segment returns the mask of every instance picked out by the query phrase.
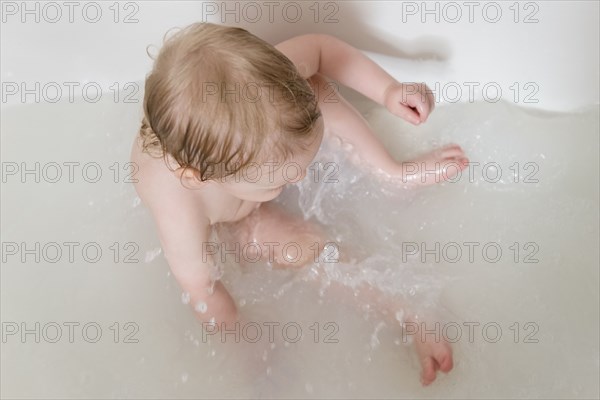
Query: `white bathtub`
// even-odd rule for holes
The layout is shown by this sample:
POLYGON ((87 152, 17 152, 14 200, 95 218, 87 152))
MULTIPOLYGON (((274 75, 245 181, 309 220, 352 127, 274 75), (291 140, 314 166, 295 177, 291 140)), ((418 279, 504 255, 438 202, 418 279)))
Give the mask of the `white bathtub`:
POLYGON ((331 1, 311 2, 32 2, 8 1, 1 3, 2 155, 2 312, 1 395, 7 398, 117 398, 380 397, 439 398, 598 397, 598 205, 599 3, 594 1, 472 2, 331 1), (508 259, 477 269, 465 262, 442 274, 449 281, 440 295, 445 308, 462 321, 499 324, 510 339, 495 345, 490 340, 460 341, 455 350, 456 369, 426 389, 418 384, 418 370, 410 348, 395 343, 392 330, 335 301, 333 294, 315 301, 319 292, 307 282, 272 272, 274 283, 293 295, 268 299, 259 290, 264 274, 233 272, 229 280, 234 294, 244 293, 248 319, 298 323, 310 339, 318 326, 319 343, 280 343, 259 349, 205 341, 190 309, 181 305, 180 292, 164 260, 150 214, 140 205, 129 178, 128 153, 141 117, 143 80, 151 65, 145 46, 159 46, 167 29, 203 20, 241 26, 273 43, 307 32, 331 33, 361 49, 401 81, 424 81, 435 91, 439 107, 422 131, 400 124, 356 94, 344 89, 398 158, 410 157, 441 141, 461 141, 473 161, 539 162, 542 184, 531 186, 443 185, 402 200, 403 211, 398 237, 426 239, 445 234, 455 240, 469 240, 469 232, 483 240, 497 233, 500 244, 537 242, 542 262, 529 269, 508 259), (339 330, 338 343, 323 343, 324 323, 334 321, 339 330), (253 299, 244 288, 245 280, 257 291, 253 299), (538 342, 522 341, 536 329, 538 342), (452 237, 454 223, 461 229, 452 237))

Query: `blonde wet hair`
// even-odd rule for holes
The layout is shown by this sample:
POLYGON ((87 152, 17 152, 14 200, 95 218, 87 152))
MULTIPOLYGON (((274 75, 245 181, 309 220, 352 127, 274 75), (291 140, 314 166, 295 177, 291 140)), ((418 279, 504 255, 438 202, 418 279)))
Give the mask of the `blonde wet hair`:
POLYGON ((301 77, 293 63, 273 46, 243 29, 207 23, 195 23, 177 32, 166 39, 145 82, 144 113, 140 134, 144 151, 155 156, 172 157, 180 167, 192 169, 197 178, 203 181, 222 178, 236 173, 252 163, 289 156, 299 147, 303 147, 313 135, 316 122, 320 116, 316 97, 307 81, 301 77))

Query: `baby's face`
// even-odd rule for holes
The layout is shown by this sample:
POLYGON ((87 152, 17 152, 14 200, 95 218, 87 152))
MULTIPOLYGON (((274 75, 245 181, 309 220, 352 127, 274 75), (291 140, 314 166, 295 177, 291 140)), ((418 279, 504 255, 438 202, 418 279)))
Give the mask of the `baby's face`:
POLYGON ((321 118, 316 126, 313 138, 306 149, 297 149, 292 157, 282 162, 251 163, 247 168, 239 172, 234 176, 230 176, 223 182, 218 182, 218 185, 226 192, 242 200, 258 202, 265 202, 275 199, 282 191, 286 184, 298 182, 306 176, 307 170, 319 149, 323 136, 323 124, 321 118))

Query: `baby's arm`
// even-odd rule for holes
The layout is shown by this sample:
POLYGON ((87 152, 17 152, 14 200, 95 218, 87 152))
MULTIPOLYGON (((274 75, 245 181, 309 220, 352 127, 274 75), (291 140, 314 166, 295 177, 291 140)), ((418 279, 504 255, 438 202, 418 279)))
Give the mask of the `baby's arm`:
POLYGON ((275 46, 295 64, 302 76, 308 77, 314 91, 318 94, 319 104, 328 130, 353 146, 360 160, 389 177, 402 179, 403 184, 428 184, 437 183, 452 177, 469 162, 458 145, 450 145, 432 152, 417 160, 403 163, 399 163, 390 155, 376 135, 372 131, 367 122, 326 80, 326 76, 336 79, 340 82, 359 91, 388 108, 390 112, 415 124, 425 121, 434 106, 433 96, 424 84, 408 86, 397 81, 357 49, 331 36, 316 34, 296 37, 275 46))
POLYGON ((190 304, 194 309, 196 315, 200 321, 206 323, 214 321, 218 330, 223 322, 228 329, 232 329, 237 319, 237 313, 235 303, 219 279, 213 282, 211 275, 213 260, 207 249, 210 232, 209 222, 192 211, 198 207, 187 207, 183 204, 179 204, 177 208, 172 209, 156 218, 161 242, 165 257, 173 274, 184 292, 190 293, 190 304))
POLYGON ((320 34, 309 34, 292 38, 277 45, 276 48, 285 54, 296 66, 303 77, 308 78, 320 73, 358 91, 378 103, 387 107, 390 112, 414 124, 419 124, 425 121, 434 107, 434 99, 431 91, 423 84, 408 84, 400 83, 360 51, 346 43, 332 36, 320 34))
POLYGON ((151 212, 158 229, 163 252, 171 270, 182 290, 190 294, 190 304, 201 322, 210 322, 213 317, 218 329, 223 322, 230 329, 237 318, 236 308, 233 300, 220 281, 216 281, 212 288, 211 271, 213 260, 207 252, 204 244, 208 242, 210 233, 210 224, 190 192, 182 186, 178 179, 173 179, 172 172, 166 169, 162 161, 151 159, 145 155, 141 155, 135 145, 132 159, 139 167, 135 188, 140 197, 151 212))

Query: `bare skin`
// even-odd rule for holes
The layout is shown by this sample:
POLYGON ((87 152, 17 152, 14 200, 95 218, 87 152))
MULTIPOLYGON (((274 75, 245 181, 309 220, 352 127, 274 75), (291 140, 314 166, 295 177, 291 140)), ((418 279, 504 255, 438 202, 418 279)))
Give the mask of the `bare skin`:
MULTIPOLYGON (((280 194, 284 185, 295 182, 303 178, 320 145, 323 135, 335 135, 353 146, 361 163, 403 182, 428 185, 450 178, 469 162, 458 145, 447 146, 412 162, 425 167, 417 170, 409 162, 398 163, 386 150, 360 114, 328 84, 327 78, 331 78, 364 94, 378 103, 386 106, 390 112, 416 125, 425 122, 434 106, 433 98, 422 85, 420 91, 407 90, 408 86, 398 82, 356 49, 330 36, 322 35, 304 35, 286 41, 275 47, 290 59, 304 78, 308 79, 318 97, 322 116, 306 150, 295 152, 293 158, 285 161, 301 167, 302 173, 290 179, 281 169, 263 169, 260 181, 252 182, 227 180, 199 182, 192 173, 168 159, 170 170, 162 158, 155 158, 142 151, 139 139, 134 142, 130 159, 139 167, 135 187, 141 199, 150 210, 157 225, 162 248, 173 274, 184 291, 190 293, 191 306, 202 305, 195 314, 201 322, 231 329, 239 317, 234 301, 220 281, 215 281, 211 275, 211 267, 215 261, 206 250, 212 227, 218 223, 238 223, 238 240, 243 243, 273 241, 297 242, 305 255, 314 255, 314 243, 325 243, 322 232, 318 227, 306 224, 273 208, 268 202, 280 194), (437 178, 422 171, 438 170, 437 178)), ((437 369, 447 373, 452 367, 452 353, 448 343, 414 340, 422 367, 422 384, 430 384, 435 378, 437 369)), ((279 254, 274 263, 284 267, 299 266, 312 261, 312 257, 294 260, 294 254, 279 254)))

